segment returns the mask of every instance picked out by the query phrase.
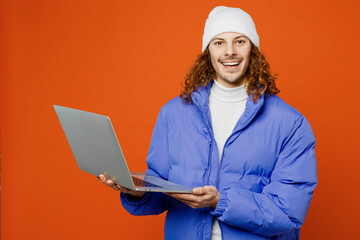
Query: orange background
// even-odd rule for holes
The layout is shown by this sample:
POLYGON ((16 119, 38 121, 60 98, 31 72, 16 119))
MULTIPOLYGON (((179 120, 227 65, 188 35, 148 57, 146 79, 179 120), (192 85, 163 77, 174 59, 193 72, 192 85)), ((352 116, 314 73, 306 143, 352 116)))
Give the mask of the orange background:
POLYGON ((1 238, 5 240, 28 239, 153 239, 163 239, 164 216, 131 217, 121 206, 118 193, 105 187, 92 176, 78 169, 52 106, 57 104, 109 115, 132 170, 146 170, 145 160, 154 123, 160 107, 179 93, 184 75, 200 51, 204 23, 210 10, 217 5, 238 6, 251 14, 257 26, 262 50, 271 64, 273 72, 279 75, 277 83, 283 99, 304 114, 310 122, 316 135, 319 183, 301 234, 301 239, 357 239, 356 229, 359 225, 359 182, 359 137, 360 107, 358 95, 360 78, 359 69, 359 0, 330 1, 299 1, 279 0, 225 1, 193 0, 169 1, 119 1, 3 0, 0 4, 0 59, 1 143, 1 238), (144 232, 139 230, 137 222, 145 224, 144 232))

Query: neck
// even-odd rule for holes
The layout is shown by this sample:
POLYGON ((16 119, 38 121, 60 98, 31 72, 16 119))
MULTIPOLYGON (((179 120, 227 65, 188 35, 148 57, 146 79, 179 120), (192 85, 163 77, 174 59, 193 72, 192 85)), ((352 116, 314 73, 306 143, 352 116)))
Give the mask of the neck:
POLYGON ((215 80, 213 85, 211 89, 211 95, 222 102, 238 102, 245 101, 248 97, 246 88, 244 84, 240 86, 236 87, 226 87, 222 85, 216 80, 215 80))

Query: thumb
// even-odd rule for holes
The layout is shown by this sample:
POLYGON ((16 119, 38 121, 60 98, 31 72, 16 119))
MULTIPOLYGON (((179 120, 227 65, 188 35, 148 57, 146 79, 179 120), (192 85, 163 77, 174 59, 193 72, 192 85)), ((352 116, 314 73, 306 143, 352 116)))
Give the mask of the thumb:
POLYGON ((194 195, 203 195, 204 193, 205 192, 203 187, 197 187, 195 188, 194 188, 192 192, 193 192, 194 195))

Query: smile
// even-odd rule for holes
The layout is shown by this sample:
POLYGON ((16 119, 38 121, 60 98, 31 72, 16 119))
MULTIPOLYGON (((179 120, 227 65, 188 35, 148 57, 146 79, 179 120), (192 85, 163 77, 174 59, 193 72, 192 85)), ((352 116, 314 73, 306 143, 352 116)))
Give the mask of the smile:
POLYGON ((223 66, 225 70, 233 72, 231 71, 237 71, 240 67, 240 65, 242 61, 238 60, 237 61, 225 62, 220 62, 223 66))
POLYGON ((222 62, 222 65, 227 66, 237 66, 241 63, 239 62, 222 62))

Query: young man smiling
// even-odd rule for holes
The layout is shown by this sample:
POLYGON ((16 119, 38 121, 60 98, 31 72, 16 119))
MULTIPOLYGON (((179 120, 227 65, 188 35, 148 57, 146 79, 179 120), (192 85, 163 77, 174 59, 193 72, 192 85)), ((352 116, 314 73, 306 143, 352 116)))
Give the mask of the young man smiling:
POLYGON ((101 175, 99 180, 116 190, 121 190, 121 200, 124 208, 134 215, 158 214, 167 211, 164 239, 299 239, 299 228, 303 223, 317 182, 316 163, 314 151, 315 141, 310 125, 300 113, 276 96, 279 91, 275 84, 275 76, 270 73, 268 64, 259 49, 259 40, 254 23, 249 15, 239 8, 217 7, 209 14, 204 31, 202 52, 185 78, 185 84, 180 96, 167 103, 160 111, 154 130, 147 159, 148 168, 147 173, 193 188, 193 194, 170 194, 135 192, 118 185, 101 175))
POLYGON ((250 56, 251 48, 252 45, 249 39, 245 36, 241 34, 233 32, 225 32, 227 33, 222 33, 214 37, 211 41, 209 45, 209 50, 211 59, 211 63, 216 73, 216 81, 225 87, 231 88, 243 85, 246 81, 245 73, 248 68, 250 56))

